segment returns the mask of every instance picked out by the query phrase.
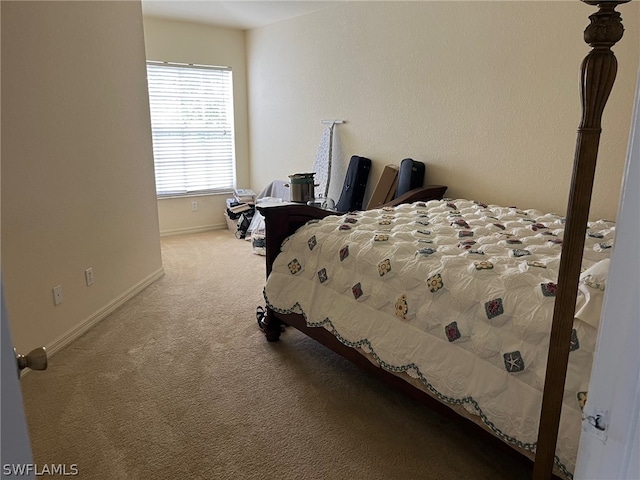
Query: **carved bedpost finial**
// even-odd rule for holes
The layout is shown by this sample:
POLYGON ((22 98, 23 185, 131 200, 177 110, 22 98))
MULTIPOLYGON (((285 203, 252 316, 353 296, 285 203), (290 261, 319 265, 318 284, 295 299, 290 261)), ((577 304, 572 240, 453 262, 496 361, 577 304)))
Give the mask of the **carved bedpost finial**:
POLYGON ((585 3, 599 6, 599 11, 589 16, 591 22, 584 31, 584 39, 593 49, 582 62, 581 91, 583 114, 580 126, 580 131, 594 130, 601 131, 601 119, 603 111, 614 82, 617 71, 617 60, 610 48, 622 38, 624 30, 620 13, 614 10, 618 4, 626 3, 631 0, 615 0, 611 1, 599 0, 581 0, 585 3))
POLYGON ((622 38, 624 30, 619 12, 615 11, 615 7, 621 3, 626 3, 631 0, 624 0, 616 2, 608 1, 604 1, 582 0, 586 3, 592 5, 599 5, 600 10, 590 16, 591 24, 585 30, 584 35, 584 39, 586 43, 595 48, 610 48, 622 38))

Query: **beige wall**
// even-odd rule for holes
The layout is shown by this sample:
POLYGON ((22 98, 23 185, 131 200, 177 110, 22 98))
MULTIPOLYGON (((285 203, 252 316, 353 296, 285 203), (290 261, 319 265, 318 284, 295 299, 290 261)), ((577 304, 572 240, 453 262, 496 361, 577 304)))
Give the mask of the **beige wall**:
POLYGON ((23 352, 42 344, 54 351, 162 274, 152 158, 141 10, 139 2, 44 2, 2 2, 2 212, 2 267, 7 305, 14 343, 23 352), (52 286, 63 284, 64 303, 54 307, 52 286), (84 270, 93 267, 95 283, 88 288, 85 283, 84 270))
MULTIPOLYGON (((568 2, 341 2, 335 7, 247 32, 250 119, 251 185, 258 190, 274 179, 311 168, 322 130, 321 119, 345 119, 347 123, 338 127, 345 155, 367 155, 374 163, 366 200, 386 163, 398 163, 407 156, 427 163, 427 182, 449 185, 448 195, 557 212, 565 212, 575 145, 575 134, 580 118, 578 83, 579 66, 588 49, 581 35, 594 8, 576 1, 568 2)), ((640 4, 634 2, 620 7, 628 31, 616 50, 620 65, 617 81, 605 113, 604 128, 592 208, 592 217, 615 217, 627 142, 638 59, 640 4)))
MULTIPOLYGON (((147 59, 152 60, 224 66, 231 66, 233 77, 236 162, 236 168, 238 187, 249 188, 250 175, 249 160, 246 63, 245 56, 245 33, 241 30, 209 26, 192 23, 144 17, 144 28, 147 59)), ((160 230, 162 234, 180 233, 221 227, 227 228, 223 214, 226 207, 225 199, 230 196, 225 194, 191 198, 158 199, 160 230), (198 211, 192 212, 192 201, 198 201, 198 211)))

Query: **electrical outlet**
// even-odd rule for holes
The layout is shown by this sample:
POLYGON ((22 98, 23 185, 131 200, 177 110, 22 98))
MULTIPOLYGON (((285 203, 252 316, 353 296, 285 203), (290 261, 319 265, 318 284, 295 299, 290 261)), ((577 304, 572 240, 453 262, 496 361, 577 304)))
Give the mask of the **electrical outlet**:
POLYGON ((89 286, 93 285, 94 281, 92 267, 89 268, 85 270, 86 285, 89 286))
POLYGON ((194 212, 198 211, 198 205, 197 201, 192 201, 192 212, 194 212))
POLYGON ((53 287, 54 304, 56 305, 56 306, 62 303, 63 299, 63 293, 62 286, 63 285, 59 284, 53 287))

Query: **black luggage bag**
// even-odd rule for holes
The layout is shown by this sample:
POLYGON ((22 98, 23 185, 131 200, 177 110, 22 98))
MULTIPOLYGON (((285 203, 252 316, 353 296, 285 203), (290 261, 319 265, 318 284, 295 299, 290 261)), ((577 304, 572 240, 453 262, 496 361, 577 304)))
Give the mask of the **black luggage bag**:
POLYGON ((336 205, 337 212, 346 212, 358 210, 362 210, 362 206, 366 187, 371 166, 371 160, 367 158, 354 155, 351 157, 347 171, 343 188, 339 200, 336 205))
POLYGON ((398 179, 397 186, 394 198, 396 198, 413 189, 422 187, 423 185, 425 173, 425 164, 410 158, 404 158, 401 162, 398 174, 398 179))

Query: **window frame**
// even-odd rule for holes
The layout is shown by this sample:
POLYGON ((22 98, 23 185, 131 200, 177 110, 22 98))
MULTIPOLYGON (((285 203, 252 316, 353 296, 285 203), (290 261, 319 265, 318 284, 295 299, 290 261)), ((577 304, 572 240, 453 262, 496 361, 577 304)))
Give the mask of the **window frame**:
POLYGON ((156 195, 160 199, 226 193, 234 190, 237 186, 233 82, 233 76, 231 67, 146 60, 147 86, 150 114, 156 195), (176 84, 174 89, 160 83, 172 77, 175 81, 182 75, 189 78, 189 71, 201 74, 200 83, 192 84, 193 92, 176 84), (212 71, 218 74, 209 78, 214 81, 206 85, 202 82, 206 71, 212 71), (174 74, 167 70, 166 78, 155 82, 152 78, 157 79, 163 68, 173 68, 174 74), (223 137, 230 134, 230 140, 216 143, 215 136, 223 137), (222 171, 224 178, 216 185, 217 171, 222 171), (203 97, 193 103, 193 94, 199 92, 203 97), (158 114, 163 108, 168 118, 163 118, 158 114), (171 93, 175 92, 176 96, 168 100, 167 90, 171 93), (180 188, 176 187, 179 177, 183 177, 180 188), (177 149, 183 153, 172 157, 177 149), (185 69, 183 74, 174 69, 185 69), (174 124, 169 121, 168 117, 173 117, 174 124), (211 149, 215 144, 218 148, 211 149))

